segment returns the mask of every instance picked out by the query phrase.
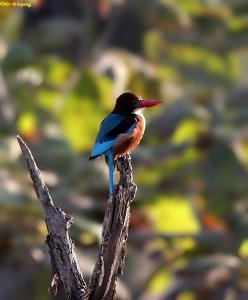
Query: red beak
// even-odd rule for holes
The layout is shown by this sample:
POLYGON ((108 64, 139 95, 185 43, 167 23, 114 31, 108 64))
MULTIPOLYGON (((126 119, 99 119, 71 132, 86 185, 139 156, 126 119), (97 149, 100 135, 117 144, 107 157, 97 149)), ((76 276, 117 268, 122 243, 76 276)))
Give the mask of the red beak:
POLYGON ((140 100, 139 102, 138 100, 137 108, 143 108, 156 106, 162 103, 161 101, 155 100, 140 100))

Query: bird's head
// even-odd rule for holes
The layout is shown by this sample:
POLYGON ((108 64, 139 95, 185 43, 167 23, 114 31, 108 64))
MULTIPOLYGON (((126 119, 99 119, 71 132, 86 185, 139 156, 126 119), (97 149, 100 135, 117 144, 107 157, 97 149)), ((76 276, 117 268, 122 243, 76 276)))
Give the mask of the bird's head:
POLYGON ((113 111, 111 112, 117 114, 126 115, 134 113, 139 110, 144 108, 156 106, 162 103, 161 101, 153 100, 148 100, 142 99, 142 98, 139 94, 132 92, 126 92, 122 94, 116 99, 116 103, 113 111))

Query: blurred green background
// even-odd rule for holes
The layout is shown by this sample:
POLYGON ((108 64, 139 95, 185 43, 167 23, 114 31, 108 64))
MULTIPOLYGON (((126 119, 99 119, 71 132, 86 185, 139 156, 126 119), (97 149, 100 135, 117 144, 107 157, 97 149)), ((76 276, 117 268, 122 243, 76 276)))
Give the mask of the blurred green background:
MULTIPOLYGON (((132 154, 135 182, 139 187, 133 206, 125 270, 118 283, 118 299, 153 300, 159 299, 196 300, 248 300, 248 76, 248 1, 194 0, 96 0, 92 1, 46 0, 31 0, 32 8, 0 7, 0 248, 0 300, 48 300, 47 288, 51 273, 48 250, 45 244, 46 229, 39 206, 15 137, 19 133, 31 149, 56 204, 74 217, 71 233, 86 282, 92 271, 98 250, 103 216, 108 194, 107 168, 103 159, 92 163, 87 160, 101 121, 112 109, 115 98, 124 91, 133 90, 145 98, 164 100, 163 105, 145 112, 147 127, 142 143, 132 154)), ((55 299, 65 299, 61 291, 55 299)))

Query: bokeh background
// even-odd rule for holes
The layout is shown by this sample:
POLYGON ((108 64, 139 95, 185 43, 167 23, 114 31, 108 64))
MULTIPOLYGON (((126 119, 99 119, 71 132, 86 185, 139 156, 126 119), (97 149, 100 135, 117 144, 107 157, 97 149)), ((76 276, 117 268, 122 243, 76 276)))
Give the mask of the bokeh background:
MULTIPOLYGON (((136 91, 145 98, 164 100, 164 105, 146 111, 147 127, 142 143, 132 154, 135 182, 139 187, 133 206, 125 270, 118 283, 118 299, 153 300, 159 299, 196 300, 248 300, 248 76, 248 2, 244 0, 230 1, 214 0, 96 0, 92 1, 48 0, 30 0, 31 8, 0 7, 0 242, 0 300, 50 300, 47 290, 51 273, 48 250, 45 244, 46 228, 15 135, 20 134, 30 147, 56 204, 74 217, 74 224, 70 230, 86 282, 90 275, 97 255, 103 216, 108 194, 107 168, 103 159, 93 162, 87 161, 101 120, 112 110, 115 98, 121 93, 128 90, 136 91)), ((56 299, 65 299, 61 291, 56 299)))

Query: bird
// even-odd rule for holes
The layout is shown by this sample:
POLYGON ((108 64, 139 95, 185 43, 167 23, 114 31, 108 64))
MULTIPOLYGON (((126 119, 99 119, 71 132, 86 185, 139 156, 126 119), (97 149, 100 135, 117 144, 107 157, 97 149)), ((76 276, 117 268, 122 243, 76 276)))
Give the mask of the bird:
POLYGON ((117 99, 113 111, 102 121, 93 147, 90 155, 89 160, 94 160, 99 158, 104 154, 109 171, 109 190, 110 196, 113 192, 114 182, 114 171, 116 163, 119 157, 131 152, 140 142, 144 134, 146 123, 145 119, 141 111, 144 108, 156 106, 163 102, 156 100, 144 100, 138 93, 132 92, 123 92, 117 99))

